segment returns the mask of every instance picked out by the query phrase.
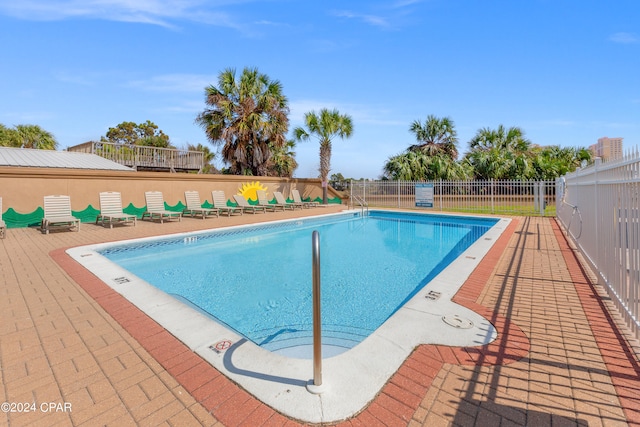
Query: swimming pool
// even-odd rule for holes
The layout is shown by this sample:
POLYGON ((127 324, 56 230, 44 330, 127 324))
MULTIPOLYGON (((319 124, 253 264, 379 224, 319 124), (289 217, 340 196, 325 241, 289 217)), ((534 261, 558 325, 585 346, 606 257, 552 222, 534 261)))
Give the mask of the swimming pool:
POLYGON ((332 356, 352 348, 367 337, 418 291, 496 223, 497 219, 425 215, 394 212, 372 211, 367 216, 356 213, 323 219, 302 220, 274 225, 256 226, 242 230, 209 232, 190 236, 115 246, 98 251, 102 255, 161 290, 204 312, 264 348, 294 357, 312 357, 311 233, 313 229, 319 231, 321 240, 322 324, 323 352, 325 356, 332 356))
MULTIPOLYGON (((509 219, 502 218, 439 273, 433 275, 427 286, 419 289, 399 307, 376 329, 354 347, 332 357, 323 352, 323 386, 327 386, 323 394, 312 394, 307 389, 313 375, 313 363, 311 359, 289 357, 278 351, 270 351, 256 344, 242 334, 218 321, 186 301, 169 295, 101 254, 106 250, 130 245, 171 246, 183 247, 203 243, 208 233, 192 232, 156 237, 75 247, 65 251, 77 262, 133 304, 220 372, 257 398, 285 415, 310 423, 335 422, 356 414, 373 399, 412 351, 420 344, 437 344, 455 346, 478 346, 491 342, 498 335, 491 322, 469 309, 453 302, 452 298, 509 224, 509 219)), ((312 228, 330 218, 342 221, 359 213, 354 211, 319 215, 314 219, 274 221, 260 225, 274 232, 279 229, 295 228, 307 223, 312 228)), ((245 260, 244 270, 267 279, 277 270, 291 271, 292 262, 278 258, 275 266, 266 264, 263 257, 245 260)), ((415 228, 411 223, 402 221, 388 228, 361 221, 359 227, 368 227, 368 232, 382 235, 385 242, 404 241, 406 228, 415 228)), ((239 235, 256 226, 237 226, 217 229, 217 234, 239 235)), ((322 274, 327 273, 326 259, 333 250, 322 241, 322 274)), ((305 250, 311 250, 310 228, 306 233, 305 250)), ((233 269, 223 268, 228 279, 237 273, 237 267, 233 269)), ((396 215, 385 211, 370 212, 377 215, 396 215)), ((455 223, 460 216, 444 216, 455 223)), ((424 218, 433 217, 431 213, 420 213, 424 218)), ((256 240, 255 236, 244 235, 250 241, 256 240)), ((311 273, 309 266, 308 279, 310 289, 311 273)), ((323 304, 323 313, 328 303, 323 304)))

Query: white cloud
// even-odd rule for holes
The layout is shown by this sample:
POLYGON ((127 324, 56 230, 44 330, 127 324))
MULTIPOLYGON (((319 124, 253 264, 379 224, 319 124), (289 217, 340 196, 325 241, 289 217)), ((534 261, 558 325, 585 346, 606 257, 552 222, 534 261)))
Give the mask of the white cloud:
POLYGON ((382 27, 386 28, 391 27, 387 19, 381 16, 366 14, 355 13, 350 11, 344 10, 340 11, 334 11, 333 15, 340 17, 359 20, 368 24, 378 27, 382 27))
POLYGON ((211 75, 189 74, 168 74, 166 75, 154 76, 146 80, 134 80, 127 83, 127 86, 147 91, 158 92, 167 92, 190 93, 199 92, 203 97, 205 88, 213 84, 217 84, 217 77, 211 75))
MULTIPOLYGON (((52 21, 76 18, 99 19, 113 21, 141 23, 163 26, 169 28, 175 27, 174 21, 181 20, 194 21, 214 25, 240 29, 241 26, 225 13, 210 10, 207 2, 203 0, 19 0, 0 0, 0 13, 26 20, 45 21, 52 21)), ((226 4, 245 3, 241 0, 216 2, 217 7, 226 4)))
POLYGON ((543 121, 540 123, 544 126, 560 126, 564 127, 569 126, 574 126, 578 124, 574 121, 569 120, 557 119, 553 119, 549 120, 543 121))
POLYGON ((422 0, 399 0, 392 4, 393 9, 394 8, 402 8, 413 5, 413 4, 417 4, 422 2, 422 0))
POLYGON ((324 108, 332 110, 336 109, 342 114, 350 115, 354 123, 354 127, 360 124, 373 124, 387 126, 408 126, 408 122, 403 119, 398 119, 391 116, 392 112, 388 108, 367 104, 363 104, 343 103, 334 101, 312 100, 297 100, 289 102, 290 112, 289 118, 292 126, 299 126, 304 124, 304 116, 307 112, 314 111, 317 113, 324 108))
POLYGON ((627 44, 631 44, 640 43, 640 37, 633 33, 623 32, 619 32, 611 35, 608 39, 616 43, 627 44))

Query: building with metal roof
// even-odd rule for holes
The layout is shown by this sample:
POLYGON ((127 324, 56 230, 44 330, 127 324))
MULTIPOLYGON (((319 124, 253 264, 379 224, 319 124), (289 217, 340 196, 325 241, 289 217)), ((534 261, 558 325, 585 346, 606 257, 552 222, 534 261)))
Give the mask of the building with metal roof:
POLYGON ((20 148, 0 147, 0 166, 21 167, 60 168, 73 169, 106 170, 124 171, 133 171, 133 169, 102 157, 95 154, 62 151, 20 148))

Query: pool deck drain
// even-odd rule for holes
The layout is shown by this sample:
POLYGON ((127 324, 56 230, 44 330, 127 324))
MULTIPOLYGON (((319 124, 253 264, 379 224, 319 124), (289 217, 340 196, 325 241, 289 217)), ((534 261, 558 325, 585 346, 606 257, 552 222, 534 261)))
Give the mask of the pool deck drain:
POLYGON ((454 314, 455 315, 446 315, 442 317, 442 320, 448 325, 458 329, 471 329, 474 325, 473 321, 454 314))

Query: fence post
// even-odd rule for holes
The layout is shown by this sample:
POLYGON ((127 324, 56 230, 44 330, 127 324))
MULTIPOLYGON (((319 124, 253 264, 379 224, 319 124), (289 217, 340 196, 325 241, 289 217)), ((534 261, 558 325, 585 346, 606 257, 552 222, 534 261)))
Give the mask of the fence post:
MULTIPOLYGON (((599 212, 598 208, 599 204, 598 197, 599 193, 598 188, 598 170, 601 162, 601 158, 596 158, 594 164, 595 167, 594 172, 594 188, 595 192, 594 197, 594 216, 595 220, 594 223, 595 241, 598 242, 600 241, 598 222, 599 222, 599 212)), ((602 247, 604 245, 597 245, 599 249, 598 252, 598 260, 603 260, 602 247)))
POLYGON ((494 202, 495 189, 494 186, 494 180, 492 177, 491 182, 491 187, 490 185, 491 191, 491 213, 493 214, 495 213, 494 202))

